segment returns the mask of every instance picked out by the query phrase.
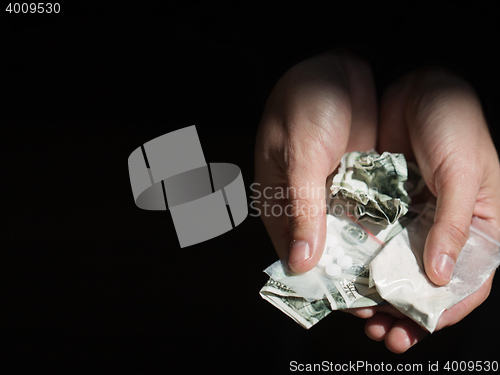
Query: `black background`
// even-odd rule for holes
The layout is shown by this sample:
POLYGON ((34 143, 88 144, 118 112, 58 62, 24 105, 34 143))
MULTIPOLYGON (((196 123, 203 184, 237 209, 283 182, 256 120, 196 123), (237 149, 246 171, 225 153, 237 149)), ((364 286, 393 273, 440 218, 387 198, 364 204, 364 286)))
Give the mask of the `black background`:
POLYGON ((424 2, 392 1, 381 3, 357 1, 304 7, 287 2, 242 4, 150 5, 137 2, 62 5, 60 14, 31 15, 3 13, 0 20, 2 164, 2 224, 1 340, 6 344, 1 353, 6 373, 33 372, 108 372, 159 373, 230 369, 234 373, 286 373, 292 359, 303 363, 365 361, 372 363, 422 363, 425 369, 429 361, 464 360, 498 360, 498 279, 488 300, 458 324, 430 336, 403 355, 391 354, 384 346, 365 337, 362 320, 336 311, 307 332, 257 294, 267 278, 261 271, 278 258, 259 218, 249 216, 240 226, 222 236, 181 250, 168 212, 142 211, 134 205, 128 174, 127 158, 135 148, 156 137, 185 126, 196 125, 207 162, 232 162, 241 168, 248 195, 252 195, 254 138, 266 97, 278 78, 295 62, 330 48, 346 45, 372 62, 379 92, 400 75, 423 64, 442 64, 469 79, 479 92, 494 139, 498 146, 499 24, 493 8, 481 2, 424 2))

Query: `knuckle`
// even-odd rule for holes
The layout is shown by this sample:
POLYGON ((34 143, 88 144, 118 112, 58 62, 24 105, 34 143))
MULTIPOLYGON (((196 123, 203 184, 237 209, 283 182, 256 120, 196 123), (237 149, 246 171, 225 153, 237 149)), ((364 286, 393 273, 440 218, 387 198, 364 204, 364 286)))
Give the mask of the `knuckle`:
POLYGON ((325 207, 317 202, 314 202, 306 200, 291 200, 289 206, 289 210, 287 210, 288 221, 290 230, 293 231, 305 224, 313 221, 322 216, 322 215, 326 215, 326 207, 325 207))
POLYGON ((447 188, 452 189, 458 186, 461 186, 461 188, 468 187, 472 189, 478 188, 481 184, 482 178, 482 174, 481 169, 477 167, 480 164, 475 153, 469 153, 465 156, 462 150, 456 148, 444 147, 446 154, 440 162, 434 169, 434 174, 433 178, 439 190, 443 190, 447 188))
POLYGON ((448 237, 452 244, 458 246, 462 249, 465 245, 468 239, 469 233, 469 226, 465 224, 458 222, 451 222, 446 224, 446 230, 448 237))

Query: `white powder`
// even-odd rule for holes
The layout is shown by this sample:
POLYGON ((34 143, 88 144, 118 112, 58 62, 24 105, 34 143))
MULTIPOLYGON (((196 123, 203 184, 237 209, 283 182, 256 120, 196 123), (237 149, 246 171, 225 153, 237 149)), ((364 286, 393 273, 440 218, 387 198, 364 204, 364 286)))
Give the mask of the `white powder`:
POLYGON ((370 285, 374 284, 380 296, 429 331, 433 332, 443 311, 449 308, 477 290, 486 280, 500 263, 500 243, 491 238, 499 235, 498 229, 491 229, 485 221, 478 218, 473 219, 469 240, 461 252, 454 269, 451 281, 445 286, 439 287, 432 283, 426 276, 423 265, 423 251, 426 238, 433 221, 435 206, 429 203, 422 213, 406 228, 391 240, 370 264, 370 285), (485 231, 490 233, 489 237, 484 235, 485 231))

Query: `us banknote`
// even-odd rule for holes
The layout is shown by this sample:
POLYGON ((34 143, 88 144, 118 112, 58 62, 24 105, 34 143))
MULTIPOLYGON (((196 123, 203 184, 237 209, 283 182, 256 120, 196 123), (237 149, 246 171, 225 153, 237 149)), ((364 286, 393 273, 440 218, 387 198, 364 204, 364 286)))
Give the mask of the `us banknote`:
MULTIPOLYGON (((387 243, 415 218, 421 210, 418 206, 409 210, 410 198, 419 194, 425 186, 418 167, 412 163, 407 164, 403 154, 378 153, 372 152, 352 152, 344 155, 338 173, 333 179, 329 204, 330 212, 338 218, 344 220, 348 217, 355 220, 363 230, 383 243, 387 243), (339 207, 342 212, 338 212, 339 207)), ((332 279, 319 298, 312 300, 297 293, 285 283, 275 280, 271 276, 259 293, 262 297, 281 310, 305 328, 309 328, 333 311, 351 308, 373 306, 379 304, 386 303, 374 289, 367 286, 369 277, 369 263, 357 263, 351 270, 357 277, 349 279, 332 279)), ((301 285, 301 293, 305 286, 301 285)), ((279 280, 287 281, 286 277, 279 280)))
MULTIPOLYGON (((353 279, 331 279, 329 284, 317 299, 305 298, 284 283, 276 280, 271 277, 260 291, 260 295, 266 300, 286 314, 303 327, 308 329, 325 317, 332 311, 352 308, 373 306, 386 303, 373 287, 369 287, 369 264, 362 266, 353 266, 353 273, 357 276, 353 279)), ((387 242, 400 232, 419 215, 422 206, 418 206, 409 210, 408 214, 395 223, 384 227, 373 223, 364 223, 380 241, 387 242)), ((282 278, 284 271, 278 261, 266 269, 267 273, 282 278)), ((301 285, 302 289, 308 285, 301 285)), ((284 277, 285 281, 290 280, 284 277)), ((307 277, 302 278, 307 281, 307 277)))
POLYGON ((393 224, 401 217, 406 214, 411 200, 405 188, 405 183, 408 179, 408 167, 403 154, 393 154, 385 151, 381 156, 376 151, 360 152, 356 151, 345 154, 342 159, 338 172, 334 177, 331 188, 332 195, 351 202, 350 208, 351 214, 359 220, 366 220, 381 224, 393 224))
MULTIPOLYGON (((356 224, 348 217, 339 218, 332 216, 328 216, 327 223, 328 234, 337 234, 338 240, 336 246, 341 246, 344 250, 353 260, 352 266, 348 269, 344 269, 339 277, 328 276, 322 268, 317 266, 310 271, 299 275, 290 275, 285 269, 281 261, 277 261, 263 271, 271 277, 261 290, 260 295, 269 302, 281 310, 305 328, 309 328, 325 317, 332 311, 360 307, 373 306, 384 302, 375 289, 368 287, 369 275, 369 262, 380 249, 383 243, 362 227, 356 224)), ((391 233, 400 228, 393 225, 391 233)), ((325 246, 325 253, 329 248, 325 246)))
POLYGON ((266 300, 279 309, 303 327, 308 329, 335 310, 341 310, 350 308, 372 306, 384 303, 383 299, 379 295, 374 288, 369 288, 365 285, 358 284, 352 282, 338 283, 338 290, 325 296, 324 298, 312 301, 308 301, 304 298, 300 296, 284 284, 270 278, 260 291, 260 295, 266 300))

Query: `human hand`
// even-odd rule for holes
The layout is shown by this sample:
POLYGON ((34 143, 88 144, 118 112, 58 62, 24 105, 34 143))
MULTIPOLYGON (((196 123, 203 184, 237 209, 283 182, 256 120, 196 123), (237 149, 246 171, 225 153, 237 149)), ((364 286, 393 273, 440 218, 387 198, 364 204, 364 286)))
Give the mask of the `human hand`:
MULTIPOLYGON (((435 222, 426 241, 424 264, 427 275, 437 286, 449 282, 454 263, 467 239, 472 214, 488 220, 498 227, 500 220, 499 197, 496 188, 500 181, 500 171, 497 154, 488 132, 479 101, 473 89, 461 79, 443 70, 429 69, 412 73, 392 86, 383 96, 378 141, 376 145, 377 115, 373 82, 370 69, 365 62, 345 53, 329 53, 308 60, 292 68, 278 83, 270 96, 261 122, 256 145, 256 180, 260 196, 256 203, 278 254, 293 272, 306 272, 316 265, 323 250, 325 234, 325 198, 322 192, 328 176, 334 172, 344 152, 376 148, 380 151, 403 152, 408 159, 417 161, 430 191, 438 198, 435 222)), ((387 305, 351 310, 352 314, 368 319, 365 329, 368 336, 375 340, 384 340, 388 348, 395 352, 403 352, 426 336, 427 332, 393 307, 387 305)), ((493 274, 478 291, 443 313, 436 330, 457 323, 486 299, 491 289, 493 274)))
POLYGON ((312 58, 293 66, 279 81, 268 98, 257 136, 255 158, 255 182, 259 195, 254 200, 254 206, 258 209, 280 259, 292 272, 301 273, 312 269, 317 263, 323 252, 326 234, 326 213, 325 188, 327 179, 336 169, 345 151, 374 149, 376 142, 376 124, 377 120, 375 91, 371 71, 367 63, 346 52, 330 52, 312 58))
MULTIPOLYGON (((412 73, 389 88, 382 99, 378 151, 403 152, 408 159, 414 159, 418 164, 428 188, 437 199, 437 207, 433 225, 426 240, 424 255, 424 265, 427 276, 437 285, 444 285, 450 280, 454 265, 462 248, 467 240, 472 216, 478 216, 499 227, 500 219, 500 169, 498 156, 488 131, 480 103, 473 89, 462 79, 444 70, 429 67, 412 73)), ((386 306, 355 309, 351 311, 354 315, 368 319, 364 330, 370 338, 379 341, 384 340, 387 347, 393 352, 402 353, 429 333, 391 306, 386 306)), ((479 290, 443 313, 435 330, 457 323, 486 299, 491 289, 493 274, 479 290)))

